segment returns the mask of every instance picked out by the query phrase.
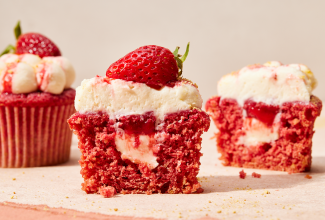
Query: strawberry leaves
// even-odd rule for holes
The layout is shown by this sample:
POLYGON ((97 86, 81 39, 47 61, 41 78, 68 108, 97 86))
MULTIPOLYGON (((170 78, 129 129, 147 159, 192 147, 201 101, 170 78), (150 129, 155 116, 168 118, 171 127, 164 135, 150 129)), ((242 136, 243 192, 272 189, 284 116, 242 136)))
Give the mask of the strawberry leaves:
POLYGON ((14 29, 14 33, 17 41, 20 36, 22 32, 21 29, 20 25, 20 21, 18 21, 14 29))
MULTIPOLYGON (((10 44, 10 45, 7 46, 0 55, 1 56, 5 54, 11 53, 15 53, 16 51, 16 50, 15 46, 14 46, 10 44)), ((14 33, 15 35, 17 41, 18 39, 21 34, 21 32, 20 21, 18 21, 14 29, 14 33)))
POLYGON ((178 77, 181 77, 183 69, 183 64, 187 57, 188 56, 190 43, 188 43, 186 49, 186 50, 183 56, 182 56, 179 54, 178 53, 180 47, 176 47, 175 51, 173 53, 175 60, 176 60, 179 71, 178 72, 178 77))
POLYGON ((38 33, 26 33, 22 34, 22 31, 20 25, 20 21, 18 21, 14 29, 14 33, 16 40, 16 46, 10 45, 7 46, 0 56, 10 53, 21 54, 25 54, 27 53, 37 55, 41 58, 48 56, 61 56, 61 53, 58 47, 49 39, 43 35, 42 35, 38 33))
POLYGON ((15 53, 15 47, 14 46, 10 44, 10 45, 7 46, 0 55, 1 56, 5 54, 11 53, 15 53))

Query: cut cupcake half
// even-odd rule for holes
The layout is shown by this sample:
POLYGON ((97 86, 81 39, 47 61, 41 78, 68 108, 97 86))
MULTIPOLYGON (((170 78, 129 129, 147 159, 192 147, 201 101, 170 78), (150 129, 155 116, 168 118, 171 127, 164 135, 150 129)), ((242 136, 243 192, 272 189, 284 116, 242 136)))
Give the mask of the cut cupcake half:
MULTIPOLYGON (((202 133, 208 130, 210 122, 209 116, 202 110, 202 99, 196 85, 189 81, 177 76, 177 69, 175 79, 166 83, 153 86, 145 83, 117 78, 103 77, 97 77, 83 81, 77 89, 75 104, 77 112, 68 121, 70 127, 79 138, 79 148, 82 154, 80 162, 81 166, 81 173, 84 179, 82 189, 88 193, 100 193, 104 196, 111 195, 103 192, 112 191, 112 186, 117 193, 191 193, 199 191, 201 186, 197 179, 200 165, 202 133)), ((151 46, 146 48, 163 49, 151 46)))
POLYGON ((319 116, 322 108, 322 102, 311 93, 318 83, 308 67, 301 64, 284 65, 277 61, 273 61, 262 65, 253 65, 245 67, 240 70, 224 76, 218 83, 218 96, 213 97, 208 100, 205 107, 218 129, 217 136, 217 148, 224 165, 285 171, 290 172, 300 172, 309 170, 311 165, 311 153, 314 122, 317 116, 319 116))

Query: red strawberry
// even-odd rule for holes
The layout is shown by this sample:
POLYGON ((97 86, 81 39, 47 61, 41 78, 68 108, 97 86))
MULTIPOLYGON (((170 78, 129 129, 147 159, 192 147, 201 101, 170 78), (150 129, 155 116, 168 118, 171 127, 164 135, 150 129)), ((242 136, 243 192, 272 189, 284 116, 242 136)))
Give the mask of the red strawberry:
POLYGON ((154 45, 150 45, 141 47, 129 53, 122 58, 110 65, 106 73, 106 77, 117 79, 121 79, 134 82, 145 83, 149 86, 158 89, 165 85, 169 82, 178 80, 177 79, 180 75, 182 71, 182 64, 185 60, 188 53, 189 43, 185 55, 180 59, 178 54, 178 47, 173 54, 169 49, 154 45))
POLYGON ((61 53, 58 47, 49 39, 43 35, 42 35, 38 33, 29 33, 21 34, 20 22, 18 20, 18 22, 14 30, 17 41, 16 44, 16 48, 10 44, 1 55, 5 54, 6 53, 14 52, 17 54, 24 54, 28 53, 37 55, 42 58, 46 56, 61 56, 61 53))
POLYGON ((38 33, 27 33, 20 35, 16 43, 16 54, 23 54, 28 53, 37 55, 41 57, 42 58, 48 56, 61 56, 61 53, 59 49, 51 40, 44 36, 38 33))

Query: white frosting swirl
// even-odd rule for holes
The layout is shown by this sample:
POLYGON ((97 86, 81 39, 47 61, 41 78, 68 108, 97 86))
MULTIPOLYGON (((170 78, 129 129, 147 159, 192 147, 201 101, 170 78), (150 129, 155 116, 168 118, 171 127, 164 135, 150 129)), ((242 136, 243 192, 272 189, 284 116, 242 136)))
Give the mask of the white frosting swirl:
POLYGON ((143 83, 138 83, 116 79, 112 79, 108 80, 103 77, 97 77, 90 79, 86 79, 82 81, 81 86, 77 87, 76 91, 75 106, 76 110, 82 113, 102 111, 108 113, 113 117, 117 117, 125 115, 139 114, 143 114, 150 111, 153 111, 158 120, 163 120, 165 115, 169 113, 173 113, 194 108, 201 108, 203 102, 198 90, 194 85, 186 81, 178 81, 174 87, 165 86, 160 91, 149 87, 143 83))
POLYGON ((277 61, 272 61, 262 65, 254 65, 245 67, 238 71, 224 76, 222 78, 218 83, 218 95, 224 98, 229 98, 236 99, 238 103, 242 106, 246 100, 251 99, 256 102, 263 102, 267 104, 280 105, 286 102, 300 101, 303 102, 309 102, 312 91, 316 86, 317 82, 313 74, 309 68, 302 64, 296 64, 284 65, 277 61))
POLYGON ((64 57, 44 57, 42 60, 38 55, 28 54, 19 55, 13 54, 6 54, 0 57, 0 92, 4 92, 4 85, 5 81, 11 80, 11 92, 15 94, 28 93, 40 90, 44 92, 48 92, 54 94, 61 94, 65 88, 70 88, 75 78, 75 72, 70 62, 64 57), (6 77, 9 73, 13 77, 6 77))

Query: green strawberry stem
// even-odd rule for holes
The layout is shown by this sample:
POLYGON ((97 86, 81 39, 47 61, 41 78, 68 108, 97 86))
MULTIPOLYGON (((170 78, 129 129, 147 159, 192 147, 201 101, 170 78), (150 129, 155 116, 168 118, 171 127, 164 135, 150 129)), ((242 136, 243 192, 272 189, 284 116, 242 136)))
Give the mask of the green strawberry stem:
MULTIPOLYGON (((14 46, 10 44, 10 45, 7 46, 0 55, 1 56, 5 54, 11 53, 15 53, 16 49, 15 46, 14 46)), ((14 33, 15 35, 17 41, 18 39, 22 32, 21 33, 20 21, 18 21, 14 29, 14 33)))
POLYGON ((5 54, 11 53, 15 53, 15 47, 14 46, 10 44, 11 45, 8 45, 5 49, 0 55, 1 56, 5 54))
POLYGON ((188 55, 189 51, 190 41, 187 45, 186 50, 183 56, 179 55, 178 52, 180 47, 176 47, 175 51, 173 52, 175 60, 177 61, 178 68, 179 68, 178 76, 179 78, 182 74, 183 67, 183 63, 186 59, 188 55))
POLYGON ((18 21, 14 29, 14 33, 16 38, 17 41, 18 39, 22 32, 21 33, 20 21, 18 21))

